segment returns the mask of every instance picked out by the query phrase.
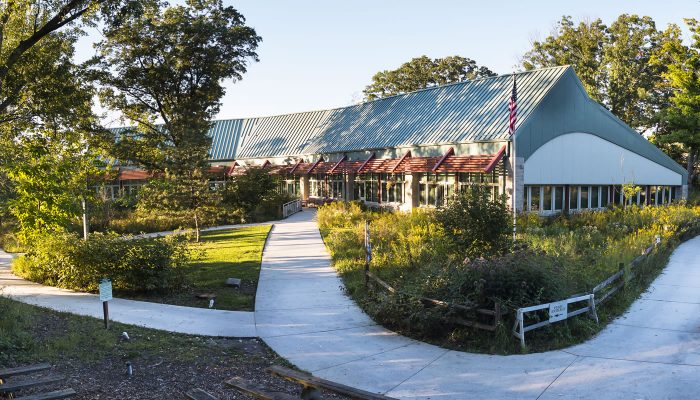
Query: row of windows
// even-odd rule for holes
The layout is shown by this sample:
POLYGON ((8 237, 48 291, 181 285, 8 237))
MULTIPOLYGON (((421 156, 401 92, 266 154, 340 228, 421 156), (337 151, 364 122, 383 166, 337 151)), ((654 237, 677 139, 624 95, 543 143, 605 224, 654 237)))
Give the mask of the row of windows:
MULTIPOLYGON (((648 186, 649 198, 647 202, 647 187, 642 187, 639 192, 626 198, 622 186, 618 185, 606 186, 595 186, 569 186, 568 201, 568 210, 578 210, 604 208, 610 203, 620 205, 625 204, 650 205, 666 204, 672 201, 676 196, 676 187, 670 186, 648 186)), ((531 211, 560 211, 564 209, 566 199, 565 194, 565 186, 526 186, 523 200, 524 210, 531 211)))
POLYGON ((492 196, 497 197, 499 193, 498 177, 495 172, 488 174, 477 173, 441 174, 421 174, 419 181, 419 204, 422 206, 444 206, 454 194, 456 190, 461 190, 467 186, 477 183, 481 183, 490 186, 492 191, 492 196))

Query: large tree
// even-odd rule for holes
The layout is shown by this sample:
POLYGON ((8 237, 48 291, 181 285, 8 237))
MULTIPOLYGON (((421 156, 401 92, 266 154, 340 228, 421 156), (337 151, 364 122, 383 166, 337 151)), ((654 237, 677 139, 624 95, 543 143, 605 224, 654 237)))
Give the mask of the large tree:
POLYGON ((700 162, 700 25, 696 19, 685 19, 692 36, 690 46, 685 46, 682 41, 682 32, 678 26, 672 25, 664 32, 666 38, 662 47, 652 59, 652 63, 665 66, 666 70, 663 74, 667 86, 672 93, 668 101, 668 106, 658 114, 659 125, 654 139, 666 147, 680 149, 685 162, 689 178, 689 182, 694 183, 700 162))
POLYGON ((240 80, 246 71, 249 60, 257 60, 256 48, 261 39, 251 27, 246 26, 244 17, 232 7, 225 7, 220 0, 187 0, 185 5, 169 6, 165 3, 154 1, 145 3, 143 13, 122 20, 120 25, 105 32, 105 39, 96 45, 99 55, 90 62, 93 75, 103 88, 100 92, 102 104, 121 113, 127 121, 135 123, 134 127, 121 131, 116 141, 115 154, 119 159, 132 161, 161 177, 163 182, 154 182, 162 193, 155 190, 144 190, 143 201, 155 207, 161 205, 165 211, 188 212, 199 229, 200 210, 208 203, 201 188, 207 187, 207 163, 211 140, 208 133, 212 119, 219 110, 221 97, 226 93, 222 83, 226 79, 240 80), (161 201, 164 195, 169 201, 161 201), (152 194, 154 199, 145 199, 152 194))
POLYGON ((665 69, 663 65, 655 64, 650 61, 653 54, 662 47, 664 36, 656 27, 651 17, 622 14, 608 27, 599 19, 591 21, 582 21, 577 24, 567 15, 555 27, 553 34, 541 41, 533 41, 532 48, 522 57, 522 65, 526 70, 568 64, 573 66, 590 96, 612 111, 615 115, 640 132, 654 127, 654 115, 661 108, 667 95, 658 84, 665 69))
POLYGON ((365 100, 371 100, 405 93, 425 88, 484 77, 495 76, 496 74, 486 67, 477 65, 476 61, 460 56, 454 56, 432 59, 424 55, 413 59, 403 64, 398 69, 381 71, 372 77, 372 83, 364 89, 365 100))

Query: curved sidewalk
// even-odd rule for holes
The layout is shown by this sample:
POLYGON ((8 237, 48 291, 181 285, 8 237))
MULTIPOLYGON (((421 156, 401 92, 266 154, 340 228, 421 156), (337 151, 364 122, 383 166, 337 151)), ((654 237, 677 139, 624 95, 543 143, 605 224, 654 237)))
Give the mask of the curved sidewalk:
POLYGON ((265 248, 256 302, 256 323, 258 335, 277 353, 297 366, 318 376, 367 390, 408 399, 693 399, 700 393, 700 245, 700 236, 687 242, 676 250, 664 272, 626 314, 612 323, 596 337, 586 343, 563 350, 528 355, 496 356, 450 351, 401 336, 376 325, 343 292, 342 283, 330 265, 330 259, 317 228, 314 210, 307 210, 275 225, 265 248))
MULTIPOLYGON (((254 312, 217 310, 172 305, 115 298, 109 302, 109 320, 173 332, 210 336, 245 337, 256 337, 254 312)), ((97 295, 72 291, 38 284, 17 277, 11 273, 12 255, 0 250, 0 294, 25 303, 79 315, 89 316, 102 319, 102 305, 97 295)), ((248 224, 213 228, 208 230, 230 229, 254 225, 248 224)))

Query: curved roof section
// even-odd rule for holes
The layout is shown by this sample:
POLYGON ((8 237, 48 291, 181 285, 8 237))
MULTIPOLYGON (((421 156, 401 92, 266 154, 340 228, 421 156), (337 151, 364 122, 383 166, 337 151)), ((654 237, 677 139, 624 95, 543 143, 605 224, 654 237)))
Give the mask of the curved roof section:
MULTIPOLYGON (((213 142, 211 160, 291 156, 420 145, 502 140, 507 138, 508 101, 510 97, 513 74, 439 86, 341 108, 257 118, 216 121, 211 131, 213 142)), ((517 73, 519 125, 523 122, 570 67, 562 66, 517 73)))

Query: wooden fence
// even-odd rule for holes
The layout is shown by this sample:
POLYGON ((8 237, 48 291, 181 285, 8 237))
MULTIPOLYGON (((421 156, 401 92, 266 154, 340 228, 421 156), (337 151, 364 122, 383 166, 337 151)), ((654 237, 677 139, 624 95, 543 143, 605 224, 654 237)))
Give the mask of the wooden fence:
POLYGON ((369 223, 365 222, 364 240, 365 254, 365 264, 364 268, 365 286, 369 287, 370 283, 376 284, 392 294, 399 294, 419 300, 426 307, 441 307, 455 311, 454 315, 447 318, 448 322, 463 326, 491 331, 495 331, 502 318, 501 305, 498 301, 494 301, 494 309, 487 309, 479 308, 475 303, 466 303, 460 304, 424 297, 409 293, 404 292, 396 289, 370 271, 369 266, 372 256, 372 248, 369 230, 369 223), (484 323, 474 316, 481 315, 493 320, 492 324, 484 323))
POLYGON ((516 318, 513 329, 513 335, 520 339, 521 346, 525 347, 525 333, 532 330, 585 313, 598 322, 596 307, 602 303, 619 290, 635 276, 634 267, 646 258, 661 241, 657 235, 656 241, 644 250, 642 254, 631 261, 627 267, 621 263, 617 272, 601 282, 592 289, 590 293, 578 295, 564 300, 516 309, 516 318), (525 319, 527 313, 535 312, 542 310, 548 310, 550 319, 527 325, 525 319), (581 303, 586 302, 586 306, 570 312, 568 311, 569 304, 581 303))

